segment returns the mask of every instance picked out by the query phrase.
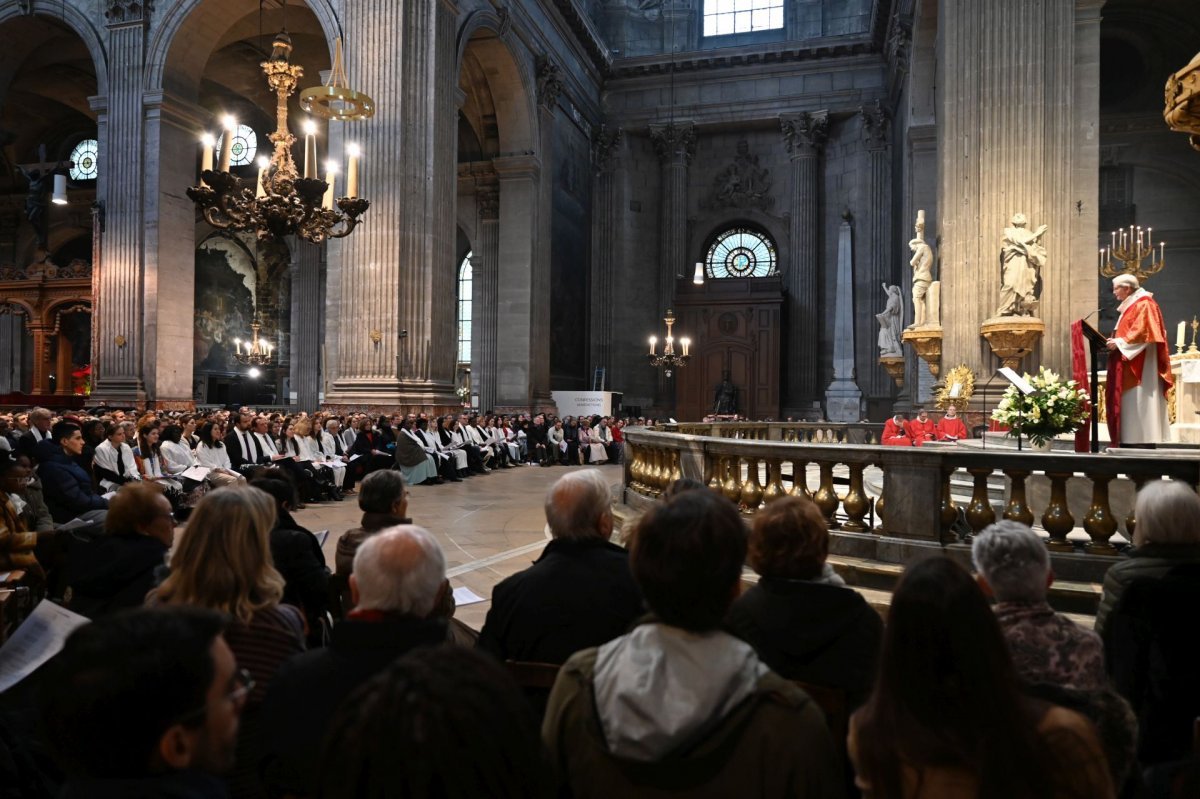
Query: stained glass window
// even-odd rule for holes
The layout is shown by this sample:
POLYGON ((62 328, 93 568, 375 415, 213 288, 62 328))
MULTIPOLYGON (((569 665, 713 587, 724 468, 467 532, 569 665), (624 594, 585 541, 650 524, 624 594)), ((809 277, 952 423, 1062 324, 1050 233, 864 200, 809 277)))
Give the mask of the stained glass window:
POLYGON ((704 36, 713 36, 783 28, 784 24, 784 0, 704 0, 704 36))
POLYGON ((469 251, 461 263, 458 278, 458 362, 465 365, 469 365, 471 361, 472 290, 472 267, 470 259, 472 255, 469 251))
MULTIPOLYGON (((257 151, 257 136, 252 128, 243 124, 239 124, 235 132, 232 146, 230 163, 231 167, 242 166, 252 163, 257 151)), ((221 153, 223 145, 224 132, 218 137, 215 147, 216 153, 221 153)))
POLYGON ((78 143, 71 152, 70 159, 75 165, 69 169, 70 178, 77 181, 90 180, 96 180, 98 172, 98 143, 96 139, 87 139, 78 143))
POLYGON ((731 278, 764 277, 776 274, 776 250, 773 242, 761 233, 745 228, 734 228, 721 233, 710 247, 706 259, 707 276, 714 279, 731 278))

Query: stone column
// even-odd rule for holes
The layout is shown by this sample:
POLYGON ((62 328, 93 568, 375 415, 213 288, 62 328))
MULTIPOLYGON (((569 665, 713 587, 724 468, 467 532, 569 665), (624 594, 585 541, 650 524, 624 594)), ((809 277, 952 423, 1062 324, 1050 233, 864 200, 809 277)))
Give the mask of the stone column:
POLYGON ((321 383, 321 338, 319 321, 321 313, 321 246, 297 238, 289 242, 292 259, 291 263, 292 305, 294 310, 291 334, 291 368, 292 388, 296 395, 296 404, 299 409, 311 413, 319 407, 321 383))
POLYGON ((690 122, 671 123, 650 126, 650 137, 661 162, 660 257, 657 300, 659 315, 673 306, 676 277, 686 274, 687 204, 687 177, 688 167, 695 153, 696 137, 694 125, 690 122))
POLYGON ((558 99, 564 88, 560 68, 543 56, 537 62, 538 139, 538 156, 541 166, 538 190, 536 243, 532 287, 532 340, 533 350, 531 358, 530 385, 531 404, 540 409, 552 409, 550 354, 552 285, 551 266, 552 221, 553 207, 553 162, 555 121, 558 99))
POLYGON ((1095 307, 1097 298, 1096 258, 1097 234, 1099 0, 1027 0, 1021 3, 980 3, 952 0, 938 6, 939 119, 938 132, 940 250, 944 338, 942 364, 965 363, 986 380, 1000 365, 980 335, 980 326, 999 306, 1001 234, 1015 212, 1025 213, 1031 228, 1048 225, 1044 241, 1048 254, 1038 315, 1046 324, 1040 349, 1021 363, 1025 370, 1037 369, 1039 361, 1061 373, 1070 372, 1069 324, 1095 307))
POLYGON ((472 375, 472 383, 479 396, 479 407, 484 410, 494 409, 497 399, 497 348, 500 335, 498 318, 499 190, 494 187, 482 187, 476 195, 480 223, 478 248, 471 258, 472 270, 472 361, 475 368, 472 375))
POLYGON ((106 227, 101 266, 92 273, 97 348, 94 354, 95 399, 115 403, 144 403, 146 394, 143 371, 144 338, 143 299, 146 293, 143 268, 145 226, 143 176, 146 154, 143 137, 142 84, 146 38, 152 5, 112 2, 107 11, 109 66, 108 97, 91 98, 92 109, 97 112, 100 159, 104 166, 98 178, 97 195, 105 210, 106 227))
POLYGON ((865 254, 863 266, 856 274, 856 295, 860 311, 855 317, 857 345, 858 384, 869 399, 889 399, 895 392, 894 382, 878 363, 878 325, 874 315, 884 310, 887 300, 882 283, 894 284, 899 270, 893 262, 890 144, 890 120, 888 112, 878 102, 860 109, 865 150, 865 181, 868 210, 862 225, 862 240, 859 252, 865 254))
POLYGON ((613 339, 613 318, 614 276, 621 262, 614 246, 624 238, 619 229, 622 217, 620 181, 615 173, 623 166, 620 151, 622 129, 600 126, 592 143, 592 158, 596 176, 593 185, 592 252, 592 270, 590 292, 590 372, 599 367, 605 368, 610 385, 614 366, 612 345, 613 339))
POLYGON ((357 45, 347 53, 347 67, 357 86, 376 101, 377 113, 370 121, 347 123, 344 139, 361 145, 360 194, 373 202, 363 225, 330 253, 339 263, 330 272, 329 303, 339 306, 331 312, 331 333, 336 335, 336 357, 330 365, 332 379, 327 402, 334 405, 401 406, 456 405, 453 387, 456 352, 444 342, 454 340, 453 214, 455 201, 454 26, 456 7, 447 0, 412 0, 403 4, 381 0, 360 0, 346 4, 343 21, 346 37, 357 45))
POLYGON ((22 315, 11 310, 13 306, 0 306, 0 394, 9 394, 21 389, 20 377, 21 371, 22 337, 22 315))
POLYGON ((549 301, 534 293, 539 186, 539 177, 542 166, 533 155, 498 157, 492 162, 499 181, 499 211, 497 257, 497 326, 504 333, 497 343, 496 402, 495 410, 502 412, 528 411, 534 403, 532 375, 537 367, 535 358, 548 358, 548 342, 535 342, 535 315, 533 305, 549 301))
POLYGON ((822 111, 780 118, 784 141, 791 158, 790 226, 789 231, 792 260, 784 269, 783 278, 786 290, 787 328, 784 353, 784 415, 799 417, 820 395, 820 224, 819 212, 822 182, 821 153, 828 134, 828 112, 822 111))

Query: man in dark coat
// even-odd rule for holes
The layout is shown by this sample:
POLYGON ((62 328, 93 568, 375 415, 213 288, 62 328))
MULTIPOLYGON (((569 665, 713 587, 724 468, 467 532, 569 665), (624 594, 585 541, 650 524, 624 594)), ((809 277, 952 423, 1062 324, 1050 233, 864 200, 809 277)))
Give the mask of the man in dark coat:
POLYGON ((417 647, 435 645, 447 640, 446 622, 436 614, 448 590, 443 553, 431 535, 420 527, 402 526, 371 536, 358 548, 350 584, 357 608, 333 628, 330 646, 299 654, 285 663, 273 679, 260 713, 268 749, 261 768, 269 795, 314 795, 323 734, 345 697, 400 656, 417 647))
POLYGON ((68 422, 58 422, 51 431, 51 439, 42 441, 36 447, 36 459, 39 463, 38 475, 43 485, 46 503, 55 522, 61 524, 76 517, 91 520, 97 524, 103 523, 108 503, 106 498, 94 493, 93 485, 90 477, 73 459, 82 452, 84 440, 79 426, 68 422))
POLYGON ((629 570, 627 551, 609 541, 613 522, 610 506, 610 488, 598 470, 591 469, 569 473, 557 481, 546 496, 545 512, 553 538, 533 566, 496 584, 490 608, 477 645, 503 659, 561 664, 576 651, 600 645, 624 633, 643 611, 642 598, 629 570))

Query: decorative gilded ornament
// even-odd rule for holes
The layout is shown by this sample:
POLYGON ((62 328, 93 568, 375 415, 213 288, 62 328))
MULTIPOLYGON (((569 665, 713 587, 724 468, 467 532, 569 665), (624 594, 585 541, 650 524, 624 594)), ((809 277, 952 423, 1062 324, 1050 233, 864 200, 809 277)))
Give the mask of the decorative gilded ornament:
POLYGON ((944 410, 949 404, 954 404, 958 407, 964 407, 969 401, 973 394, 975 381, 975 377, 971 369, 964 363, 955 367, 948 372, 942 385, 936 387, 936 408, 944 410), (950 396, 956 384, 960 387, 956 396, 950 396))
POLYGON ((127 338, 123 335, 119 334, 114 337, 114 341, 115 345, 119 348, 124 348, 127 343, 127 338))

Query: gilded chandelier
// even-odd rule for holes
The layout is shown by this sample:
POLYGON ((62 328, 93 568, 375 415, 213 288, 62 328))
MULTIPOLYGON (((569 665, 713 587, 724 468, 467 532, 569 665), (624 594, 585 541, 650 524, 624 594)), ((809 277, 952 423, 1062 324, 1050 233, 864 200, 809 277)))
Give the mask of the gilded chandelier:
MULTIPOLYGON (((213 142, 210 136, 205 139, 200 185, 188 189, 187 194, 201 210, 207 222, 217 229, 244 232, 255 231, 260 239, 272 239, 294 234, 313 243, 349 236, 370 204, 368 200, 357 196, 358 153, 356 148, 348 147, 349 161, 347 172, 346 195, 333 200, 335 169, 330 164, 324 181, 317 176, 315 128, 310 124, 306 137, 304 174, 299 174, 290 149, 297 139, 289 130, 287 102, 303 72, 303 68, 289 63, 292 47, 290 38, 285 30, 275 36, 271 57, 260 65, 276 98, 276 130, 268 137, 275 146, 269 162, 261 158, 257 185, 230 173, 229 154, 237 123, 227 118, 219 169, 213 170, 213 142)), ((351 92, 359 104, 357 116, 343 114, 336 117, 342 119, 370 117, 375 109, 369 97, 351 92)), ((333 116, 313 108, 321 116, 333 116)))
POLYGON ((668 309, 664 321, 667 327, 663 350, 661 354, 656 353, 657 336, 649 336, 650 351, 647 355, 650 365, 661 368, 665 367, 664 374, 668 377, 672 376, 673 369, 685 366, 690 361, 690 338, 680 338, 683 353, 676 353, 674 347, 673 326, 676 321, 672 310, 668 309))
POLYGON ((261 325, 256 321, 251 324, 252 340, 244 342, 240 339, 235 339, 236 352, 234 356, 238 362, 247 365, 256 366, 265 365, 271 362, 273 350, 272 345, 264 339, 260 339, 259 334, 261 325))

